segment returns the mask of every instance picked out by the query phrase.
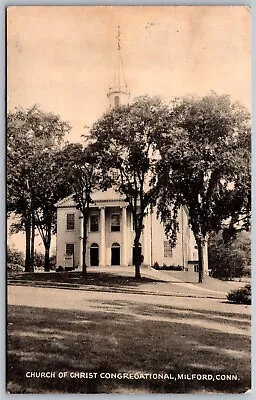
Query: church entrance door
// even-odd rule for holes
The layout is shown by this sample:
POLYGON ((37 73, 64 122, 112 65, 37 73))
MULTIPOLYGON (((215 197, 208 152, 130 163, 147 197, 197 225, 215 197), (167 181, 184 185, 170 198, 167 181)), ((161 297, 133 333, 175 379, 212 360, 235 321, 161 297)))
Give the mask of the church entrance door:
POLYGON ((93 243, 90 248, 90 265, 93 266, 98 266, 99 264, 99 248, 98 244, 94 243, 93 243))
POLYGON ((111 249, 111 266, 120 265, 120 245, 117 243, 113 243, 111 249))

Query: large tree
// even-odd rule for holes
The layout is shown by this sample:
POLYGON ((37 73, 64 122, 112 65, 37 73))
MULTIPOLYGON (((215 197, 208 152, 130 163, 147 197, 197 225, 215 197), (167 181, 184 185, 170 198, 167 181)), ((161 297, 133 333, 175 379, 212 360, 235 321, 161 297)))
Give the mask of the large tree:
POLYGON ((90 207, 93 202, 92 197, 93 191, 99 188, 99 184, 101 180, 101 176, 99 168, 98 157, 98 148, 97 144, 89 143, 84 147, 78 143, 70 143, 64 147, 62 157, 64 158, 62 163, 66 178, 73 192, 73 198, 76 204, 77 209, 81 211, 83 218, 82 256, 82 273, 85 277, 87 272, 86 263, 87 233, 87 228, 88 224, 90 207))
POLYGON ((99 121, 95 123, 91 131, 92 138, 101 149, 100 153, 101 159, 101 168, 102 174, 110 183, 116 191, 123 195, 129 206, 132 213, 135 233, 134 240, 135 278, 141 278, 140 269, 141 260, 140 247, 140 239, 144 226, 143 222, 146 215, 150 211, 151 207, 155 202, 155 189, 151 184, 151 179, 154 169, 156 161, 153 154, 154 150, 152 138, 165 131, 169 112, 168 108, 158 98, 140 97, 131 104, 115 108, 103 116, 99 121))
POLYGON ((72 193, 72 188, 67 179, 66 172, 62 165, 63 154, 63 150, 55 147, 47 148, 46 147, 42 150, 42 154, 35 167, 37 171, 36 177, 38 181, 34 186, 33 191, 35 197, 33 210, 35 226, 36 226, 38 230, 45 248, 45 260, 44 264, 46 272, 50 270, 50 250, 52 234, 56 233, 57 225, 56 227, 57 218, 55 205, 58 201, 72 193))
MULTIPOLYGON (((48 217, 47 227, 44 223, 46 214, 51 214, 51 227, 53 226, 54 220, 52 210, 53 204, 60 198, 57 196, 63 196, 63 191, 60 191, 57 181, 59 166, 52 167, 54 163, 52 155, 59 151, 59 144, 65 134, 69 132, 70 126, 54 114, 41 111, 36 105, 28 109, 18 108, 7 114, 7 208, 8 214, 13 213, 19 218, 19 223, 14 227, 19 230, 24 229, 26 234, 26 254, 25 269, 27 272, 34 268, 31 262, 31 247, 33 254, 35 225, 39 230, 42 235, 44 228, 49 236, 49 219, 48 217)), ((48 253, 49 238, 45 241, 43 238, 46 252, 46 260, 45 269, 49 270, 48 253)))
POLYGON ((208 234, 213 231, 217 232, 221 229, 223 222, 229 223, 229 231, 234 232, 238 229, 249 229, 250 223, 251 194, 250 187, 250 115, 242 105, 230 102, 230 97, 225 95, 220 96, 213 92, 202 98, 192 96, 174 100, 171 109, 168 133, 160 134, 156 137, 157 146, 161 156, 158 166, 158 181, 159 193, 158 210, 166 227, 166 232, 175 243, 178 228, 177 217, 177 211, 181 206, 185 206, 188 212, 190 225, 194 234, 198 249, 199 271, 199 282, 202 282, 204 269, 203 262, 203 253, 208 234))

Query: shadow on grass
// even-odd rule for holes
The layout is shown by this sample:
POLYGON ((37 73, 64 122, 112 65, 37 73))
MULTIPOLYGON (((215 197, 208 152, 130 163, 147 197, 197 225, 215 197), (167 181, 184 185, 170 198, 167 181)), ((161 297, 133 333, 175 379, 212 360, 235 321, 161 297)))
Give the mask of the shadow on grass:
POLYGON ((127 286, 136 287, 142 284, 158 282, 165 282, 161 280, 145 277, 138 279, 132 276, 120 276, 105 272, 95 272, 89 271, 86 277, 83 277, 81 272, 63 272, 55 273, 57 272, 41 273, 33 273, 19 274, 9 280, 15 279, 16 282, 19 281, 22 283, 22 281, 38 282, 55 283, 82 285, 93 285, 118 287, 123 286, 127 286))
POLYGON ((251 315, 235 313, 204 310, 198 310, 186 308, 175 308, 170 305, 152 305, 148 307, 144 304, 140 304, 130 301, 125 301, 125 312, 124 309, 124 302, 115 300, 111 301, 104 301, 104 305, 101 300, 98 300, 93 299, 94 309, 98 309, 101 307, 105 307, 108 311, 117 313, 121 312, 131 316, 137 316, 141 317, 146 316, 154 318, 159 321, 162 318, 182 318, 189 319, 192 323, 195 319, 209 322, 224 323, 237 328, 249 330, 251 327, 251 315))
MULTIPOLYGON (((140 393, 241 393, 250 388, 250 338, 242 334, 227 333, 200 325, 196 326, 187 322, 179 323, 181 309, 169 309, 161 306, 148 304, 140 305, 127 301, 105 303, 104 308, 86 312, 14 306, 9 306, 8 319, 8 355, 7 372, 9 393, 135 393, 139 390, 140 393), (201 380, 137 379, 104 379, 99 376, 101 372, 114 373, 167 373, 175 377, 179 374, 227 374, 238 375, 238 380, 226 381, 201 380), (25 378, 26 371, 48 371, 57 373, 55 378, 25 378), (71 378, 69 374, 73 372, 97 372, 97 379, 71 378), (66 371, 69 375, 64 379, 57 376, 59 371, 66 371), (147 319, 144 315, 151 315, 153 319, 147 319), (174 320, 169 323, 168 318, 174 320), (165 317, 166 321, 159 318, 165 317)), ((207 323, 209 314, 191 310, 190 318, 194 320, 200 318, 207 323)), ((231 317, 222 323, 229 326, 237 322, 231 317)), ((225 317, 225 313, 216 312, 215 319, 225 317)))

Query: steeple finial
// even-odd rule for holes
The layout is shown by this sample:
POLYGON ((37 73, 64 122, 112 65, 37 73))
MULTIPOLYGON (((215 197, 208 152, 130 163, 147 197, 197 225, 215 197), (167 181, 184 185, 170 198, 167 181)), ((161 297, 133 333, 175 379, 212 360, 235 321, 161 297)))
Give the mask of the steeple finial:
POLYGON ((117 105, 127 103, 128 100, 130 95, 127 84, 125 79, 124 70, 121 53, 121 36, 120 27, 118 24, 117 29, 117 37, 116 35, 117 43, 117 62, 113 84, 109 87, 109 91, 107 95, 109 98, 111 107, 113 107, 113 104, 117 105), (127 101, 124 100, 127 99, 127 101))
POLYGON ((120 43, 121 36, 120 31, 120 27, 118 24, 117 42, 117 48, 119 52, 121 49, 121 41, 120 43))

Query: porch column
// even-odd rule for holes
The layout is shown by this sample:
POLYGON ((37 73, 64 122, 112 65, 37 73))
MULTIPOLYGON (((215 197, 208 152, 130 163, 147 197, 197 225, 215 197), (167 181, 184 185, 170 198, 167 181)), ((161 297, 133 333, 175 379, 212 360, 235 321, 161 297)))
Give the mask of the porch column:
POLYGON ((83 250, 83 227, 84 221, 82 213, 81 212, 79 217, 80 221, 80 238, 79 236, 80 240, 80 257, 79 264, 80 262, 79 269, 80 270, 82 271, 82 266, 83 250))
POLYGON ((100 208, 100 263, 99 261, 100 266, 105 266, 106 262, 105 261, 106 250, 105 233, 105 207, 101 207, 103 208, 100 208))
POLYGON ((121 224, 122 228, 122 246, 121 250, 122 260, 121 264, 125 266, 129 265, 128 264, 127 257, 127 211, 126 207, 122 207, 122 220, 121 224))
POLYGON ((144 258, 143 260, 143 264, 148 265, 149 265, 149 249, 148 251, 149 245, 148 247, 149 243, 148 226, 148 216, 145 216, 144 221, 144 227, 142 235, 143 235, 143 239, 142 254, 144 258))
POLYGON ((203 255, 204 265, 204 271, 207 276, 209 274, 208 267, 208 238, 207 238, 205 243, 203 255))

